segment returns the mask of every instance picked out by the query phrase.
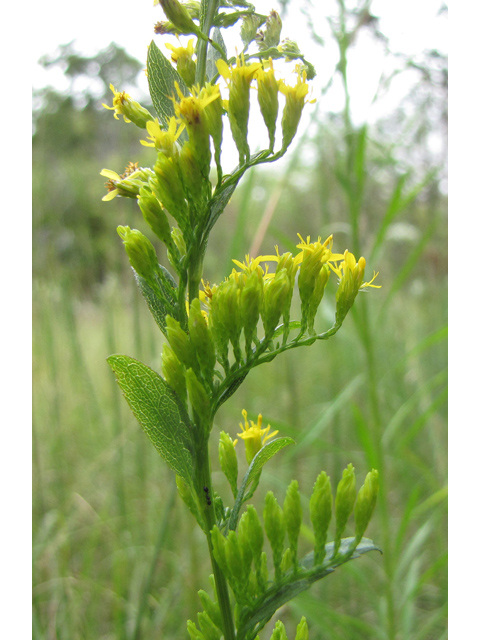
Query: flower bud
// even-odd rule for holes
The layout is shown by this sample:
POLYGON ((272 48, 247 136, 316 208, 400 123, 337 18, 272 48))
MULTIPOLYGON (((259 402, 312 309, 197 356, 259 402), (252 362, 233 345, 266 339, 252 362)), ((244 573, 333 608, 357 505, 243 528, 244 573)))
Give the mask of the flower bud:
POLYGON ((282 574, 284 574, 289 571, 292 566, 293 562, 293 556, 292 551, 290 547, 289 547, 284 551, 281 562, 280 567, 282 574))
POLYGON ((205 611, 217 627, 222 628, 223 624, 219 607, 218 602, 214 602, 207 593, 207 592, 203 590, 199 590, 198 593, 201 603, 205 611))
POLYGON ((240 36, 244 45, 246 46, 250 44, 255 38, 257 31, 259 27, 262 23, 262 19, 258 16, 253 13, 251 13, 242 17, 242 24, 240 30, 240 36))
POLYGON ((273 9, 267 18, 264 31, 259 33, 260 37, 256 40, 261 52, 272 47, 277 47, 280 41, 280 38, 282 26, 282 22, 278 13, 273 9))
POLYGON ((288 640, 288 639, 284 625, 279 619, 276 623, 272 634, 270 640, 288 640))
POLYGON ((214 623, 206 612, 201 612, 197 614, 198 623, 205 639, 206 640, 220 640, 223 636, 220 630, 214 623))
POLYGON ((184 404, 186 402, 187 396, 185 375, 185 371, 183 366, 173 351, 167 343, 164 343, 162 353, 162 372, 167 382, 177 394, 184 404))
POLYGON ((256 330, 263 301, 263 275, 254 269, 246 278, 245 284, 241 291, 240 298, 240 309, 241 323, 243 326, 247 355, 250 353, 252 340, 256 335, 256 330))
POLYGON ((318 565, 322 563, 325 556, 325 546, 327 538, 327 533, 332 514, 332 495, 330 479, 324 470, 317 478, 310 501, 310 518, 312 522, 315 536, 314 557, 314 565, 318 565))
POLYGON ((248 575, 248 573, 244 564, 241 550, 237 534, 235 531, 229 531, 226 541, 226 557, 230 574, 234 580, 241 584, 248 575))
POLYGON ((374 510, 379 490, 378 471, 373 469, 367 474, 364 485, 359 490, 355 507, 355 533, 356 543, 360 542, 370 520, 374 510))
POLYGON ((245 577, 249 577, 250 571, 253 558, 253 554, 248 535, 249 523, 247 513, 245 511, 240 520, 238 526, 238 539, 244 564, 245 577))
POLYGON ((226 556, 226 538, 222 534, 219 529, 215 524, 211 532, 211 536, 213 548, 213 553, 216 561, 223 573, 228 576, 230 575, 229 567, 226 556))
POLYGON ((179 33, 186 34, 196 34, 199 30, 197 26, 193 21, 187 9, 177 0, 158 0, 168 20, 175 26, 179 33))
POLYGON ((270 542, 273 554, 273 558, 275 570, 275 578, 278 582, 281 577, 281 564, 286 527, 283 513, 273 493, 269 491, 266 496, 265 501, 265 506, 263 514, 266 534, 270 542))
POLYGON ((157 160, 154 166, 155 176, 149 182, 149 186, 155 195, 161 203, 180 225, 187 220, 188 214, 188 208, 185 199, 185 195, 180 178, 180 173, 178 165, 178 160, 175 156, 167 157, 163 152, 159 152, 157 156, 157 160))
POLYGON ((191 640, 206 640, 204 635, 203 634, 196 626, 196 625, 193 621, 189 620, 187 622, 187 631, 189 634, 191 640))
POLYGON ((221 170, 220 162, 222 141, 223 137, 223 115, 224 111, 222 104, 219 86, 208 83, 201 89, 200 97, 205 100, 205 115, 208 131, 214 142, 215 156, 215 160, 217 167, 221 170))
POLYGON ((275 273, 275 277, 265 283, 264 294, 264 301, 262 315, 266 341, 272 337, 281 315, 286 311, 286 304, 290 298, 292 287, 292 283, 285 268, 275 273))
POLYGON ((216 361, 215 349, 210 330, 202 313, 199 299, 195 298, 190 305, 188 323, 190 338, 192 345, 195 350, 201 373, 204 375, 206 380, 210 382, 212 379, 214 368, 216 361))
POLYGON ((168 247, 172 246, 172 241, 170 229, 170 225, 165 212, 158 200, 148 188, 142 186, 138 200, 138 204, 142 212, 143 217, 152 230, 157 236, 168 247))
POLYGON ((282 130, 283 134, 282 147, 282 152, 287 149, 296 134, 309 88, 306 82, 306 74, 304 71, 303 74, 298 73, 297 84, 293 87, 289 86, 280 80, 279 89, 285 96, 286 100, 282 118, 282 130))
POLYGON ((279 89, 279 84, 275 77, 274 72, 272 58, 269 59, 270 68, 267 72, 262 68, 258 70, 256 76, 258 88, 258 101, 263 118, 269 134, 270 145, 269 150, 273 152, 275 137, 276 124, 279 107, 278 93, 279 89))
POLYGON ((226 432, 222 431, 220 434, 219 449, 219 454, 220 466, 230 485, 234 498, 237 496, 238 462, 235 447, 235 443, 232 439, 226 432))
POLYGON ((151 121, 154 119, 148 110, 135 101, 125 92, 117 92, 113 85, 110 83, 110 88, 114 95, 113 100, 113 106, 109 108, 106 104, 101 105, 110 110, 114 110, 114 116, 117 120, 119 115, 123 115, 125 123, 132 122, 140 128, 146 128, 147 122, 151 121))
POLYGON ((192 346, 189 336, 181 327, 179 322, 171 316, 166 315, 167 338, 172 349, 179 361, 187 367, 190 368, 197 365, 194 352, 192 346))
POLYGON ((299 489, 297 480, 292 480, 287 490, 283 508, 284 515, 287 533, 291 549, 293 562, 296 570, 297 564, 297 558, 298 538, 302 521, 302 512, 299 489))
POLYGON ((199 419, 203 426, 207 426, 209 424, 210 408, 210 402, 209 397, 204 387, 198 379, 193 370, 191 368, 186 371, 186 382, 188 394, 192 407, 193 411, 197 414, 199 419))
POLYGON ((246 511, 242 517, 245 517, 247 537, 252 553, 256 568, 259 569, 261 564, 261 557, 264 539, 263 531, 257 511, 253 505, 248 505, 246 511))
POLYGON ((186 254, 186 246, 184 238, 179 228, 173 227, 171 233, 172 239, 176 247, 181 258, 183 258, 186 254))
POLYGON ((353 510, 356 497, 356 482, 353 464, 349 464, 347 468, 343 471, 343 475, 338 485, 335 500, 335 507, 336 527, 334 551, 334 555, 337 553, 341 542, 341 537, 345 530, 348 519, 353 510))
POLYGON ((125 246, 125 249, 131 265, 139 275, 148 281, 154 281, 156 273, 158 269, 158 259, 155 249, 149 239, 136 229, 131 230, 128 226, 118 226, 117 231, 125 246))
POLYGON ((301 621, 300 622, 297 627, 296 633, 295 640, 309 640, 309 636, 307 623, 305 617, 302 617, 301 621))

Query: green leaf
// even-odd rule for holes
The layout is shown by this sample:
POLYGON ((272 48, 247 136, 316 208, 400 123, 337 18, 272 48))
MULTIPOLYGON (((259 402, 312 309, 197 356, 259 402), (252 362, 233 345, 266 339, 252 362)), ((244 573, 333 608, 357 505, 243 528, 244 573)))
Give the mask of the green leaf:
POLYGON ((290 572, 283 577, 281 582, 274 585, 268 589, 262 597, 258 599, 254 606, 242 611, 237 636, 237 640, 252 640, 279 608, 302 592, 308 589, 312 584, 333 572, 336 568, 349 561, 357 558, 370 551, 376 550, 381 552, 380 548, 374 544, 372 540, 363 538, 352 554, 351 547, 355 539, 351 537, 342 540, 338 553, 334 555, 334 542, 326 544, 326 557, 320 566, 313 568, 313 551, 303 558, 299 565, 305 570, 297 574, 290 572))
POLYGON ((164 335, 166 336, 166 316, 169 315, 176 317, 175 308, 176 310, 176 291, 177 285, 173 277, 164 266, 159 265, 160 271, 155 277, 157 286, 154 288, 150 283, 135 272, 135 276, 137 284, 157 324, 164 335))
POLYGON ((195 454, 193 436, 193 430, 187 412, 175 393, 161 376, 144 364, 132 358, 122 355, 112 355, 107 360, 115 374, 119 385, 133 413, 154 446, 170 467, 176 473, 191 485, 194 474, 195 454))
POLYGON ((183 95, 189 95, 188 88, 176 70, 152 40, 149 46, 147 60, 147 69, 149 88, 153 104, 161 122, 164 127, 168 127, 169 119, 175 115, 172 97, 178 97, 175 88, 176 81, 183 95))
POLYGON ((237 527, 240 509, 245 499, 244 497, 248 486, 257 482, 260 476, 262 468, 267 461, 286 446, 295 443, 293 439, 289 437, 282 437, 274 440, 263 446, 253 459, 244 477, 235 502, 229 521, 229 529, 234 531, 237 527))

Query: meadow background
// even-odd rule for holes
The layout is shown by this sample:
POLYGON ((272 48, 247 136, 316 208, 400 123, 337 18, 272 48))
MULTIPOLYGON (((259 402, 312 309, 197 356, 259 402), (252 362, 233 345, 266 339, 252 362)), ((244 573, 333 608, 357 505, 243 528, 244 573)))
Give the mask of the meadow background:
MULTIPOLYGON (((360 295, 341 332, 328 342, 281 355, 272 364, 252 371, 242 387, 217 413, 216 428, 236 435, 243 408, 296 440, 296 447, 287 448, 263 473, 258 496, 272 488, 280 501, 291 479, 298 478, 305 502, 301 547, 312 548, 306 505, 316 476, 324 469, 336 484, 346 463, 353 462, 360 481, 372 466, 380 470, 382 491, 368 534, 383 548, 383 555, 371 554, 343 567, 278 612, 291 636, 301 615, 307 615, 312 640, 440 640, 447 637, 447 455, 446 394, 447 383, 446 126, 447 63, 444 51, 422 48, 414 56, 392 48, 366 3, 337 1, 326 30, 319 33, 305 14, 305 24, 318 46, 318 64, 328 47, 338 55, 331 80, 324 83, 319 102, 306 109, 300 141, 276 170, 256 170, 247 175, 212 234, 204 271, 210 282, 218 282, 231 270, 231 258, 293 248, 299 232, 303 237, 334 234, 336 251, 347 248, 366 257, 368 274, 377 269, 382 289, 360 295), (392 110, 362 123, 352 116, 349 71, 365 41, 375 41, 391 63, 391 72, 381 79, 377 102, 400 86, 405 88, 392 110), (343 105, 337 110, 324 110, 321 99, 340 87, 343 105)), ((46 87, 35 92, 33 150, 33 358, 33 493, 33 639, 179 640, 187 636, 183 622, 201 609, 196 591, 207 586, 209 560, 202 535, 176 494, 174 478, 145 437, 122 398, 105 359, 110 353, 126 353, 159 370, 162 337, 136 288, 115 227, 125 223, 150 235, 133 201, 100 202, 104 192, 99 171, 105 167, 120 171, 130 159, 148 167, 152 162, 151 152, 138 144, 140 130, 115 120, 100 104, 110 101, 109 83, 135 93, 144 65, 115 44, 87 58, 70 43, 43 58, 44 67, 59 69, 71 84, 68 92, 46 87)), ((335 310, 332 291, 322 303, 316 326, 328 328, 335 310)), ((230 496, 219 472, 213 474, 224 501, 230 496)), ((217 471, 216 436, 212 437, 212 460, 217 471)))

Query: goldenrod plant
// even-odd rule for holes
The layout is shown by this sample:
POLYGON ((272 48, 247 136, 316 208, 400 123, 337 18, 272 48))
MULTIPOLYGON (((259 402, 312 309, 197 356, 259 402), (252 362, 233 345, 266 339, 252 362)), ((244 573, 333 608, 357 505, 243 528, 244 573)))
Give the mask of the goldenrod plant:
MULTIPOLYGON (((119 197, 133 198, 154 236, 166 246, 169 267, 159 264, 153 242, 138 230, 123 226, 118 227, 135 279, 164 338, 161 374, 129 356, 115 354, 107 358, 132 412, 163 459, 176 475, 178 491, 204 534, 212 565, 211 591, 199 590, 199 602, 203 607, 196 622, 189 620, 185 626, 190 638, 201 640, 254 640, 280 607, 346 562, 378 547, 364 535, 376 503, 379 481, 377 470, 371 469, 357 494, 354 466, 348 465, 333 497, 330 477, 320 469, 308 504, 314 550, 300 558, 299 537, 304 518, 299 483, 292 479, 281 506, 271 490, 266 495, 262 517, 249 502, 257 489, 264 464, 294 442, 263 423, 261 414, 253 421, 244 409, 243 421, 233 435, 221 430, 218 449, 219 463, 231 489, 232 501, 226 505, 212 484, 210 439, 219 437, 214 425, 218 408, 232 396, 253 368, 271 362, 284 351, 314 345, 337 334, 360 291, 375 287, 376 274, 365 282, 365 258, 357 258, 349 251, 333 252, 333 237, 299 237, 296 254, 276 250, 270 254, 235 260, 232 270, 220 284, 211 284, 202 268, 210 234, 244 174, 253 167, 277 161, 286 153, 296 134, 305 107, 312 101, 308 82, 316 73, 294 42, 281 39, 282 24, 278 14, 260 15, 250 2, 210 0, 182 3, 177 0, 158 0, 167 18, 155 26, 156 33, 188 37, 180 46, 164 43, 172 62, 153 41, 148 48, 147 74, 155 115, 112 85, 114 117, 143 129, 142 144, 152 149, 152 168, 141 168, 131 162, 121 175, 106 168, 100 173, 108 179, 106 201, 119 197), (267 148, 253 154, 249 143, 250 105, 257 98, 268 140, 267 148), (332 327, 319 332, 315 325, 324 290, 336 282, 336 316, 332 327), (226 172, 222 156, 224 128, 228 122, 238 153, 238 167, 226 172), (230 57, 222 31, 238 23, 244 48, 230 57), (293 84, 279 77, 273 60, 289 62, 296 76, 293 84), (243 478, 238 478, 238 439, 243 441, 248 468, 243 478), (292 296, 300 296, 300 317, 291 319, 292 296), (352 513, 355 521, 354 536, 343 538, 352 513), (330 525, 334 531, 333 541, 327 542, 330 525)), ((287 640, 285 626, 277 620, 270 640, 287 640)), ((307 621, 302 617, 294 639, 308 639, 307 621)))

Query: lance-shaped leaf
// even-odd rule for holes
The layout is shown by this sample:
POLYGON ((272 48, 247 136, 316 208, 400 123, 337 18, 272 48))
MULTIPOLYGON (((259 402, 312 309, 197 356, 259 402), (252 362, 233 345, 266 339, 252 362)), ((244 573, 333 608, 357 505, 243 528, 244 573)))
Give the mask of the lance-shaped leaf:
MULTIPOLYGON (((222 57, 220 53, 217 49, 212 46, 209 46, 207 52, 206 68, 206 72, 207 80, 210 82, 212 79, 218 72, 216 65, 216 61, 222 57)), ((213 41, 221 47, 224 53, 224 57, 227 58, 227 53, 225 43, 222 36, 220 29, 216 26, 213 31, 213 35, 212 37, 213 41)))
POLYGON ((286 446, 290 444, 294 444, 294 440, 289 437, 282 437, 271 441, 262 447, 254 457, 244 477, 233 507, 229 522, 229 530, 235 530, 237 526, 240 510, 242 505, 245 500, 245 495, 247 488, 251 485, 255 486, 259 479, 263 467, 265 463, 286 446))
POLYGON ((178 97, 175 87, 175 82, 177 83, 183 95, 189 95, 188 88, 176 70, 152 40, 149 46, 147 60, 147 69, 149 88, 153 104, 158 115, 161 123, 164 127, 168 127, 170 118, 175 115, 173 97, 178 97))
POLYGON ((170 467, 191 486, 194 473, 194 453, 193 430, 186 410, 174 392, 161 376, 144 364, 130 357, 122 355, 112 355, 107 360, 115 374, 119 385, 133 413, 154 446, 170 467))

